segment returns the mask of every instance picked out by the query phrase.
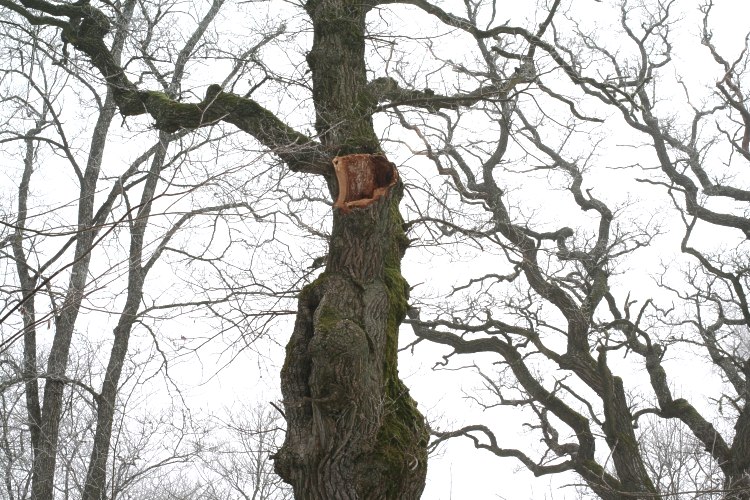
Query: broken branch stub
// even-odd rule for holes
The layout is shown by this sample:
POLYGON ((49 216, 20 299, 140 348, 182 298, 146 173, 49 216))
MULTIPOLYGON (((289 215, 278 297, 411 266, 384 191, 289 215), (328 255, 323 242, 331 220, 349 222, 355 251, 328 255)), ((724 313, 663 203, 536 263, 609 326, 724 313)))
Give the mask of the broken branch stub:
POLYGON ((398 173, 395 165, 382 155, 376 154, 352 154, 334 158, 333 162, 339 190, 338 196, 334 206, 346 213, 350 212, 352 208, 363 208, 373 203, 387 193, 389 189, 398 182, 398 173))

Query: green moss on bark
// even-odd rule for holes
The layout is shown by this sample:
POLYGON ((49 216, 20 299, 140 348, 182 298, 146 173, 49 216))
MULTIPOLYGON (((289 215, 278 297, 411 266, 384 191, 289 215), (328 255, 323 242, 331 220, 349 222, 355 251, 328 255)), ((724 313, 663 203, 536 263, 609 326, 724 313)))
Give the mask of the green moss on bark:
POLYGON ((385 265, 383 279, 387 290, 389 306, 386 330, 384 365, 385 401, 383 420, 374 450, 383 469, 384 475, 390 479, 388 494, 388 499, 396 499, 403 486, 402 482, 411 479, 415 470, 426 473, 428 433, 423 417, 417 408, 417 403, 412 399, 406 386, 399 378, 398 369, 398 350, 399 328, 407 312, 410 287, 400 272, 400 262, 406 247, 407 240, 402 228, 403 220, 398 209, 399 196, 394 196, 390 201, 389 213, 392 225, 391 244, 384 257, 385 265))

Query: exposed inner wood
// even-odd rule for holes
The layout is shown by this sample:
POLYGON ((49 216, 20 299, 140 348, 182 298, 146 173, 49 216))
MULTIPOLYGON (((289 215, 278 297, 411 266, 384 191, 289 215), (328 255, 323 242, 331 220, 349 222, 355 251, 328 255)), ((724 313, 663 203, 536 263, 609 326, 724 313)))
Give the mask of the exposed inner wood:
POLYGON ((383 155, 363 154, 353 154, 334 158, 333 162, 339 188, 338 196, 334 206, 347 213, 353 208, 359 208, 366 207, 380 198, 398 181, 398 173, 394 164, 383 155))

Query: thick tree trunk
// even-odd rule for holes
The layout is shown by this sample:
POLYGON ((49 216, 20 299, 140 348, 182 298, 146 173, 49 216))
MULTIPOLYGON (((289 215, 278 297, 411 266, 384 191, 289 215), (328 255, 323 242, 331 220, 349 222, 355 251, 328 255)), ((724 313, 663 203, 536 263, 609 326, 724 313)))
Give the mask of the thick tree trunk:
POLYGON ((276 470, 294 489, 296 498, 305 500, 356 499, 418 499, 425 482, 428 436, 423 419, 397 372, 398 327, 406 313, 408 286, 400 273, 400 261, 407 243, 397 207, 401 196, 401 184, 397 181, 395 186, 372 204, 350 210, 335 209, 333 231, 326 270, 315 282, 306 287, 300 297, 298 315, 282 372, 282 384, 288 429, 285 443, 276 458, 276 470))
POLYGON ((375 101, 366 88, 367 81, 365 58, 365 27, 366 15, 370 8, 364 0, 309 0, 305 6, 313 24, 313 46, 306 57, 312 73, 313 99, 316 110, 316 128, 325 146, 335 154, 375 153, 380 150, 378 138, 373 129, 372 116, 375 101))
POLYGON ((398 328, 406 313, 409 287, 400 273, 400 262, 407 244, 398 207, 403 189, 394 165, 377 153, 380 147, 372 123, 373 98, 366 90, 365 41, 365 18, 370 6, 363 0, 311 0, 305 6, 314 26, 313 46, 308 56, 313 82, 313 96, 317 114, 316 127, 327 149, 346 156, 335 158, 336 179, 331 175, 332 190, 340 196, 335 206, 326 272, 301 292, 296 326, 288 345, 281 380, 288 429, 285 442, 275 459, 276 472, 293 486, 297 500, 418 499, 425 484, 428 433, 423 418, 397 374, 398 328))

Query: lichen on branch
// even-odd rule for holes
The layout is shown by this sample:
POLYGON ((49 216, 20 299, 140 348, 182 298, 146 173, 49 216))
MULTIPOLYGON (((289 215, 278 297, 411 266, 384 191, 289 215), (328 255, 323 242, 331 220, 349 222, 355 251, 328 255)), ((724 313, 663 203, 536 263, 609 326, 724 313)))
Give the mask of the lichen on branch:
POLYGON ((124 117, 148 114, 154 118, 156 129, 167 132, 210 126, 222 121, 232 124, 251 135, 283 160, 291 170, 315 174, 329 175, 331 157, 317 141, 296 131, 254 100, 225 92, 218 84, 209 86, 204 99, 197 103, 186 103, 175 100, 166 93, 139 89, 128 77, 113 55, 105 40, 110 27, 110 21, 104 13, 86 2, 79 4, 56 4, 40 0, 20 0, 20 4, 6 0, 0 0, 0 6, 7 7, 20 14, 32 24, 55 26, 60 28, 62 40, 87 56, 96 70, 101 74, 113 96, 120 112, 124 117), (35 15, 31 10, 41 12, 46 15, 35 15))

